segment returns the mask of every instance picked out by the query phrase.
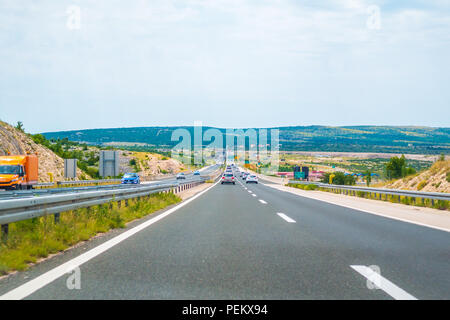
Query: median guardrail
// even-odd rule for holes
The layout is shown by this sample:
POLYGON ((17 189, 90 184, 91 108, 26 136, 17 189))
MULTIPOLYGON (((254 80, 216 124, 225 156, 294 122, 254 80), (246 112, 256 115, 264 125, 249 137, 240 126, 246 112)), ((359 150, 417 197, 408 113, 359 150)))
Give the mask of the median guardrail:
POLYGON ((110 202, 114 202, 147 196, 153 193, 164 192, 168 192, 179 193, 196 186, 205 182, 201 177, 200 179, 183 182, 160 183, 155 185, 125 186, 116 186, 103 191, 99 185, 96 190, 88 190, 84 189, 78 192, 68 192, 61 194, 50 194, 39 196, 33 196, 26 198, 0 200, 0 214, 1 236, 3 240, 7 238, 10 223, 26 220, 47 215, 54 215, 56 223, 59 221, 59 214, 62 212, 99 205, 110 202))
POLYGON ((35 185, 34 184, 34 188, 40 189, 51 188, 57 188, 75 186, 81 186, 102 185, 120 184, 122 179, 102 179, 100 180, 80 180, 66 181, 62 181, 43 183, 39 183, 35 185))
MULTIPOLYGON (((289 180, 289 184, 314 184, 321 188, 329 189, 332 191, 348 195, 356 195, 357 192, 365 192, 378 196, 381 201, 382 199, 382 195, 391 195, 401 197, 401 196, 410 197, 414 199, 418 198, 425 199, 430 199, 434 206, 434 201, 439 200, 450 201, 450 193, 431 192, 427 192, 408 190, 391 189, 383 188, 360 187, 356 186, 340 185, 327 184, 318 182, 313 182, 293 180, 289 180)), ((400 203, 400 197, 399 200, 400 203)))

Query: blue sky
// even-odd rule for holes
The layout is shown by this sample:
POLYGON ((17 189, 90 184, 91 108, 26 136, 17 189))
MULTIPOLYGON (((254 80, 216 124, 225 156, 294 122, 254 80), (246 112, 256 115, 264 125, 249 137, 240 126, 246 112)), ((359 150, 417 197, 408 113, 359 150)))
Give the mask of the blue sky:
POLYGON ((263 0, 214 0, 158 1, 136 0, 124 1, 104 0, 38 1, 0 0, 0 119, 12 123, 22 121, 29 132, 39 132, 91 128, 167 125, 192 125, 196 119, 207 125, 225 127, 268 127, 286 125, 405 125, 450 126, 450 0, 400 1, 327 0, 323 1, 263 0), (80 9, 80 20, 73 20, 73 6, 80 9), (374 14, 373 7, 379 8, 379 21, 374 14))

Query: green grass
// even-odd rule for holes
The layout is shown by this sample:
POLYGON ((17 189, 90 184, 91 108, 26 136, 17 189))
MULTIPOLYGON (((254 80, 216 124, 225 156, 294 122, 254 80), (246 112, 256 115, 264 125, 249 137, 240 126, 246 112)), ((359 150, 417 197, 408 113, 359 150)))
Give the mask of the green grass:
POLYGON ((314 184, 288 184, 288 186, 304 190, 317 190, 318 188, 318 186, 314 184))
POLYGON ((112 208, 108 204, 61 213, 59 223, 55 223, 53 215, 18 222, 10 224, 8 240, 0 245, 0 275, 16 270, 20 271, 28 269, 30 263, 36 263, 40 258, 44 258, 52 254, 62 251, 79 242, 88 240, 99 233, 103 233, 115 228, 124 228, 127 222, 141 218, 156 211, 181 201, 179 197, 171 193, 160 193, 141 200, 128 200, 128 206, 124 207, 124 201, 120 209, 117 202, 112 203, 112 208))

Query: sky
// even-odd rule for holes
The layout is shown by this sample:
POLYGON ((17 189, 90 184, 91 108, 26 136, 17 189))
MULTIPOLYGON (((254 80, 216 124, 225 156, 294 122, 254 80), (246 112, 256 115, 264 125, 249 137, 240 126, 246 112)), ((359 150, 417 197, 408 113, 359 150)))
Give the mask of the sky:
POLYGON ((450 127, 450 0, 311 0, 305 1, 283 0, 126 0, 64 0, 52 1, 0 0, 0 119, 13 124, 22 121, 26 130, 31 133, 78 129, 144 126, 194 125, 194 121, 202 121, 203 125, 222 127, 270 127, 294 125, 407 125, 450 127))

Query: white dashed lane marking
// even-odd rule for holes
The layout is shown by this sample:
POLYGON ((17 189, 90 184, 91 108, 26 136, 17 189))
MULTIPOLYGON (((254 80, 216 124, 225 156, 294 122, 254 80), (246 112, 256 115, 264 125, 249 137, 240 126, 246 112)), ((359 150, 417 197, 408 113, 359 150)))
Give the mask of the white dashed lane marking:
POLYGON ((283 213, 277 213, 278 217, 279 216, 286 221, 290 223, 295 223, 297 222, 283 213))

